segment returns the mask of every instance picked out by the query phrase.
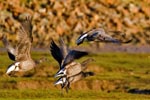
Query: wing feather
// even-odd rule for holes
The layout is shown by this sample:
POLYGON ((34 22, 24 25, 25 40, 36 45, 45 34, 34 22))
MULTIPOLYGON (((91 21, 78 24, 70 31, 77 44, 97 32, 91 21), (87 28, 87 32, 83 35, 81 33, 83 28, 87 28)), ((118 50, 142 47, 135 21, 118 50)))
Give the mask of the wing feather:
POLYGON ((50 50, 51 54, 53 57, 53 58, 59 63, 60 67, 63 59, 63 56, 61 50, 60 49, 53 40, 51 41, 50 50))
POLYGON ((64 58, 65 58, 70 50, 69 48, 64 42, 62 38, 60 38, 59 41, 60 45, 60 49, 62 53, 63 57, 64 58))
POLYGON ((78 59, 86 55, 88 55, 88 52, 83 51, 71 50, 68 54, 64 60, 64 62, 62 66, 62 67, 67 65, 69 63, 76 59, 78 59))
POLYGON ((9 58, 14 61, 15 61, 15 57, 16 53, 14 48, 11 46, 6 37, 7 36, 3 36, 2 39, 2 41, 7 50, 9 58))
POLYGON ((21 28, 20 26, 18 37, 19 35, 19 41, 27 41, 32 42, 33 40, 32 34, 32 30, 31 17, 29 16, 27 16, 26 19, 21 21, 20 24, 21 22, 21 28))
POLYGON ((33 39, 32 34, 32 30, 31 17, 29 16, 27 16, 26 19, 20 22, 21 23, 21 27, 20 27, 18 36, 19 40, 16 50, 17 54, 17 58, 16 59, 18 60, 23 59, 27 59, 31 58, 30 54, 31 46, 33 39))

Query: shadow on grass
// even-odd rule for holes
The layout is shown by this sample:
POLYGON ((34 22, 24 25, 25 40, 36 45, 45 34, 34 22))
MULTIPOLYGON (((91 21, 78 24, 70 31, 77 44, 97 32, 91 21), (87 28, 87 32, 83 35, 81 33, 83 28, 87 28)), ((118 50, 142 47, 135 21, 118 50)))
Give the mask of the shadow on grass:
POLYGON ((145 89, 141 90, 136 88, 135 89, 131 89, 127 92, 133 94, 148 94, 149 96, 150 92, 150 89, 145 89))

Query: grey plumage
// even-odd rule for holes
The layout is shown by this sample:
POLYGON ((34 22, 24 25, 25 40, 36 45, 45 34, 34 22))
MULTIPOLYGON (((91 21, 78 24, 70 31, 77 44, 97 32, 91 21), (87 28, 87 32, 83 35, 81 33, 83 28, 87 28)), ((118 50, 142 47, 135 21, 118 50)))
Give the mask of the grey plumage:
MULTIPOLYGON (((64 43, 62 39, 60 39, 60 47, 58 47, 52 39, 51 43, 50 48, 51 53, 54 58, 59 64, 60 68, 58 72, 56 73, 55 77, 60 77, 55 83, 55 85, 60 84, 61 84, 62 88, 66 88, 67 92, 70 86, 70 83, 73 83, 87 76, 88 76, 88 72, 82 72, 86 69, 85 65, 89 62, 93 60, 94 59, 89 59, 85 61, 82 63, 76 62, 75 59, 78 59, 88 54, 87 52, 74 50, 69 49, 64 43)), ((90 73, 89 76, 91 75, 90 73)))
POLYGON ((102 28, 96 28, 98 29, 93 29, 84 33, 80 35, 76 41, 76 44, 79 45, 83 43, 85 41, 92 41, 107 42, 120 43, 120 41, 116 39, 115 39, 106 33, 104 29, 102 28))
POLYGON ((15 57, 16 53, 15 49, 11 46, 6 37, 7 36, 3 36, 2 39, 2 41, 7 50, 8 55, 11 60, 15 61, 15 57))
MULTIPOLYGON (((57 62, 58 60, 58 62, 60 66, 60 70, 56 73, 55 77, 62 76, 64 76, 65 75, 67 70, 65 70, 70 68, 70 66, 77 66, 75 65, 79 66, 78 65, 80 66, 80 64, 76 62, 74 62, 74 59, 78 59, 82 57, 83 56, 87 55, 89 53, 82 51, 72 50, 67 47, 64 46, 66 46, 62 40, 60 40, 61 47, 58 47, 54 41, 53 40, 51 41, 50 50, 52 55, 57 62)), ((75 72, 71 74, 77 73, 75 72)))
POLYGON ((65 76, 60 77, 54 84, 56 85, 60 84, 62 88, 65 88, 68 93, 68 89, 70 88, 70 84, 71 84, 80 80, 89 76, 93 76, 95 74, 92 72, 84 72, 84 70, 88 67, 86 65, 90 62, 94 60, 92 59, 87 59, 80 64, 83 66, 79 66, 77 67, 81 67, 82 70, 78 73, 74 75, 70 75, 68 74, 65 76))

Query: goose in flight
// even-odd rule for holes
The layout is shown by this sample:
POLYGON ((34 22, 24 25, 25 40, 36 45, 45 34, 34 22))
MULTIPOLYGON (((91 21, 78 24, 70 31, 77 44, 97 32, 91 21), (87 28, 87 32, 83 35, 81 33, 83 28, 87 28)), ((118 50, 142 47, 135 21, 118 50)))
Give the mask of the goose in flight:
POLYGON ((59 77, 59 79, 53 84, 57 85, 60 84, 62 88, 65 88, 68 93, 68 89, 70 88, 70 84, 80 80, 88 76, 90 76, 94 75, 93 72, 85 72, 83 71, 87 68, 86 64, 94 60, 92 59, 88 59, 82 62, 82 63, 77 62, 73 61, 76 59, 80 59, 79 58, 88 54, 89 53, 81 51, 73 50, 69 49, 64 43, 64 42, 61 38, 59 42, 60 43, 60 47, 59 48, 53 40, 51 41, 50 50, 52 55, 56 61, 58 61, 60 67, 59 71, 55 74, 55 77, 59 77))
POLYGON ((76 59, 78 59, 82 57, 83 56, 87 55, 88 53, 83 51, 73 50, 70 49, 65 45, 63 40, 61 38, 60 41, 60 46, 59 48, 53 40, 51 41, 50 50, 51 54, 55 60, 59 63, 60 68, 58 72, 55 75, 55 77, 59 77, 67 75, 68 76, 70 76, 75 75, 82 71, 82 68, 80 63, 73 61, 76 59))
POLYGON ((35 63, 32 59, 30 54, 32 42, 33 41, 32 32, 31 18, 30 16, 26 16, 26 18, 24 20, 20 21, 21 25, 19 29, 18 39, 18 43, 15 48, 11 46, 11 45, 7 39, 6 36, 3 36, 2 41, 4 45, 7 50, 9 58, 15 62, 9 66, 6 72, 7 75, 8 73, 8 75, 12 73, 12 72, 16 72, 16 71, 20 72, 24 72, 30 70, 35 67, 35 63))
POLYGON ((64 76, 60 77, 54 84, 56 85, 60 84, 62 89, 65 88, 68 93, 68 91, 69 87, 70 89, 70 84, 78 81, 89 76, 93 76, 95 74, 92 72, 84 72, 84 70, 88 67, 86 65, 90 62, 94 60, 92 59, 87 59, 81 63, 82 71, 78 73, 75 75, 70 76, 68 73, 66 76, 64 76))
POLYGON ((107 34, 103 28, 96 28, 98 29, 93 29, 84 33, 80 35, 76 41, 76 44, 79 45, 83 43, 85 41, 94 41, 105 42, 120 43, 120 41, 116 39, 115 39, 109 35, 107 34))

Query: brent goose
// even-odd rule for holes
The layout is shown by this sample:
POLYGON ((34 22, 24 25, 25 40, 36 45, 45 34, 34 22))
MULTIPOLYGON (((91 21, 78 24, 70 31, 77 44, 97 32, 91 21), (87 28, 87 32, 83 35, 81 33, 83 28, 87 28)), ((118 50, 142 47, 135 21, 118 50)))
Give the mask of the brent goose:
POLYGON ((68 93, 68 89, 70 88, 70 84, 80 80, 84 78, 89 76, 93 76, 95 74, 92 72, 84 72, 84 70, 88 67, 85 65, 88 65, 86 64, 90 62, 94 60, 93 59, 88 59, 86 60, 81 63, 82 69, 82 71, 75 75, 70 76, 68 73, 66 76, 64 76, 60 77, 54 84, 56 85, 60 84, 62 89, 65 88, 68 93))
POLYGON ((79 45, 83 43, 85 41, 92 41, 107 42, 120 43, 120 41, 116 39, 115 39, 106 33, 104 29, 102 28, 96 28, 98 29, 93 29, 89 31, 85 32, 79 36, 77 40, 76 39, 76 44, 79 45))
POLYGON ((9 66, 6 72, 7 75, 8 73, 8 75, 12 73, 13 72, 17 72, 15 71, 22 72, 30 70, 35 67, 35 63, 32 59, 30 54, 32 42, 33 40, 32 33, 31 16, 26 16, 26 18, 24 20, 20 21, 21 25, 19 29, 18 40, 19 38, 18 43, 15 48, 11 46, 9 42, 6 37, 7 36, 3 36, 2 41, 7 50, 9 58, 15 62, 9 66))
POLYGON ((56 84, 61 84, 62 89, 63 88, 65 87, 67 92, 70 87, 70 83, 73 83, 85 77, 93 75, 93 73, 91 72, 83 72, 86 68, 87 63, 89 63, 89 62, 94 60, 92 59, 88 59, 84 61, 80 64, 79 62, 75 62, 74 60, 79 58, 83 56, 89 54, 86 52, 74 50, 69 49, 64 43, 64 42, 61 38, 60 41, 60 46, 59 48, 53 40, 51 42, 50 49, 51 53, 55 60, 57 60, 59 64, 60 68, 58 72, 56 73, 55 77, 61 77, 53 84, 58 85, 56 84))
POLYGON ((55 74, 55 77, 65 76, 67 74, 72 75, 70 76, 75 75, 83 70, 82 69, 82 68, 80 63, 74 61, 74 59, 78 59, 82 57, 83 56, 87 55, 88 53, 83 51, 73 50, 69 49, 64 43, 62 39, 60 39, 60 46, 59 48, 53 40, 51 42, 50 49, 51 53, 54 58, 54 59, 58 61, 60 67, 59 71, 55 74))

